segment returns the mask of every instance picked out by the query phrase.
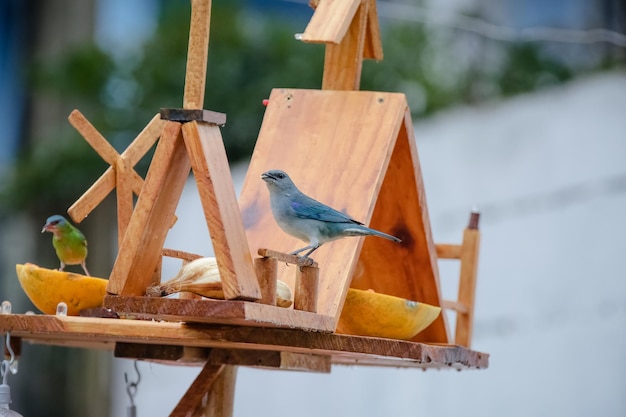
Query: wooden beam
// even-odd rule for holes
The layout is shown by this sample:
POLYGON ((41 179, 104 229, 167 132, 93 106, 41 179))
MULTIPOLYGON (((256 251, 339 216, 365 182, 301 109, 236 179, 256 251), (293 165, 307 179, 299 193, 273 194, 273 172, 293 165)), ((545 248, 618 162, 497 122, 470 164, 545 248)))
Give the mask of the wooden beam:
POLYGON ((355 15, 351 22, 347 32, 342 38, 339 44, 328 43, 326 46, 324 68, 322 86, 322 90, 359 90, 360 84, 368 11, 368 2, 362 2, 359 6, 355 15))
POLYGON ((343 362, 366 363, 370 365, 405 367, 433 367, 463 369, 488 368, 489 355, 456 345, 433 345, 416 342, 306 331, 286 328, 268 328, 186 325, 182 323, 121 319, 107 319, 70 316, 30 315, 4 315, 0 321, 0 333, 10 331, 13 337, 21 337, 24 341, 67 346, 111 349, 116 342, 158 344, 231 349, 254 349, 331 356, 334 362, 341 357, 343 362))
POLYGON ((332 43, 339 44, 346 34, 362 0, 325 0, 316 5, 314 13, 303 34, 301 39, 303 42, 316 43, 332 43))
POLYGON ((458 244, 436 244, 435 246, 438 258, 443 259, 460 259, 462 251, 462 246, 458 244))
POLYGON ((134 171, 127 158, 122 156, 117 159, 115 166, 116 186, 117 212, 118 234, 118 248, 120 247, 129 224, 132 214, 134 205, 133 198, 133 191, 130 179, 131 171, 134 171))
POLYGON ((226 366, 222 365, 214 365, 207 363, 171 413, 169 417, 192 417, 198 407, 202 406, 203 401, 206 401, 205 397, 212 387, 226 366))
POLYGON ((376 4, 376 0, 368 0, 368 6, 367 29, 365 37, 365 42, 363 54, 363 59, 373 59, 379 61, 383 59, 383 50, 380 29, 376 4))
POLYGON ((200 122, 193 121, 183 125, 182 129, 184 139, 209 231, 218 265, 225 299, 238 299, 257 300, 261 298, 261 293, 253 266, 252 259, 239 209, 226 154, 219 127, 200 122))
POLYGON ((473 329, 475 298, 480 238, 480 232, 478 228, 478 221, 479 217, 478 213, 471 213, 469 223, 463 234, 463 238, 461 260, 458 301, 469 308, 467 312, 458 312, 456 324, 455 343, 467 347, 471 346, 473 329))
POLYGON ((234 405, 235 386, 237 370, 237 366, 224 366, 213 386, 207 394, 206 403, 197 409, 193 417, 232 417, 233 413, 234 405))
POLYGON ((299 256, 281 252, 264 248, 259 248, 257 252, 259 256, 276 259, 278 261, 300 266, 307 266, 318 267, 318 264, 311 258, 306 258, 299 256))
MULTIPOLYGON (((68 213, 74 222, 79 223, 91 213, 95 207, 101 203, 111 191, 115 188, 117 183, 115 165, 109 167, 101 177, 69 208, 68 213)), ((161 134, 166 122, 157 114, 151 120, 121 155, 121 156, 127 160, 130 167, 134 167, 145 154, 154 144, 161 134)), ((131 187, 134 187, 133 191, 137 196, 141 191, 141 186, 135 182, 131 182, 131 187)), ((75 122, 80 118, 79 113, 76 109, 77 115, 73 112, 70 116, 75 122)))
POLYGON ((211 0, 191 0, 191 17, 186 72, 183 103, 183 109, 203 109, 206 80, 211 12, 211 0))
POLYGON ((142 191, 139 197, 123 240, 108 283, 107 291, 112 294, 135 296, 143 295, 147 287, 154 284, 154 273, 159 265, 164 241, 190 169, 190 164, 182 138, 180 124, 175 122, 167 122, 156 150, 142 191))

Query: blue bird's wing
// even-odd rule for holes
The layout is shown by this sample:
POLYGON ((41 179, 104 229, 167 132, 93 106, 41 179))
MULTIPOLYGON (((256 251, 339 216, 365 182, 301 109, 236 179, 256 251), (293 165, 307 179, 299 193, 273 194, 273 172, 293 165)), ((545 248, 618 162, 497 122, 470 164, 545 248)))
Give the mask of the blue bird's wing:
POLYGON ((291 201, 291 207, 297 217, 305 219, 311 219, 333 223, 355 223, 361 225, 363 224, 353 219, 345 214, 312 199, 308 199, 308 201, 291 201))

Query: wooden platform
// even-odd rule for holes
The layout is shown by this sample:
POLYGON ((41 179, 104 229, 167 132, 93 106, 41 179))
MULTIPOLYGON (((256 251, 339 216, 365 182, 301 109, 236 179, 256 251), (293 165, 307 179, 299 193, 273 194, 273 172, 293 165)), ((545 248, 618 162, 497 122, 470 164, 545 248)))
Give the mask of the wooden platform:
MULTIPOLYGON (((330 358, 330 364, 350 364, 401 367, 431 368, 476 369, 488 368, 489 355, 456 345, 433 345, 415 342, 314 332, 292 329, 190 324, 142 320, 10 314, 0 316, 0 332, 11 332, 12 337, 19 338, 26 342, 86 348, 113 349, 118 343, 127 344, 157 346, 163 349, 168 346, 182 346, 192 348, 228 349, 242 352, 240 364, 245 365, 246 351, 253 355, 261 352, 283 352, 291 354, 330 358)), ((207 359, 202 357, 199 363, 207 359)))

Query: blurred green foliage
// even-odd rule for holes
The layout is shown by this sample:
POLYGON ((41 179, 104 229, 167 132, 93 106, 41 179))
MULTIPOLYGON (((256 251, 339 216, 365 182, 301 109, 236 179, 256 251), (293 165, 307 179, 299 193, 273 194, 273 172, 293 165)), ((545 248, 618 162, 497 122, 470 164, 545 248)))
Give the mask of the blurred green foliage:
MULTIPOLYGON (((494 41, 478 41, 453 31, 433 32, 418 24, 397 23, 383 27, 384 60, 380 62, 366 61, 363 66, 361 89, 405 92, 415 119, 457 103, 471 103, 524 92, 569 79, 572 75, 564 65, 545 57, 533 45, 492 45, 494 41), (485 51, 497 49, 496 60, 485 59, 485 51)), ((113 56, 92 43, 69 50, 48 62, 35 63, 31 69, 32 89, 38 93, 57 98, 81 110, 119 152, 123 151, 151 118, 163 107, 181 107, 189 26, 189 2, 163 2, 156 31, 140 50, 130 56, 113 56)), ((323 67, 323 46, 302 43, 294 40, 294 33, 302 31, 306 22, 292 22, 272 16, 259 15, 241 8, 235 0, 213 4, 205 104, 203 108, 226 113, 229 119, 222 132, 229 159, 234 162, 251 154, 265 110, 261 103, 274 87, 320 88, 323 67)), ((93 150, 66 123, 53 129, 57 137, 31 140, 38 145, 25 148, 0 193, 0 209, 18 210, 38 205, 47 207, 74 201, 94 182, 107 166, 93 150)), ((150 158, 149 154, 137 167, 141 175, 145 174, 150 158)))

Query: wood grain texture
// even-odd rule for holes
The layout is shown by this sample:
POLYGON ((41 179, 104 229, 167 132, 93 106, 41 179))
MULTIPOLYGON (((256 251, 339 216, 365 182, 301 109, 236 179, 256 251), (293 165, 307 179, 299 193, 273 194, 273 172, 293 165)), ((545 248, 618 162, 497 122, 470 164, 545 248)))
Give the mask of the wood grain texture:
MULTIPOLYGON (((352 287, 365 290, 372 289, 377 292, 396 296, 437 306, 441 306, 441 296, 436 251, 432 236, 425 192, 410 114, 408 107, 399 128, 398 136, 376 203, 370 224, 375 229, 386 231, 402 240, 401 246, 385 240, 372 238, 365 239, 356 273, 352 281, 352 287)), ((417 334, 413 340, 425 342, 447 343, 449 339, 445 314, 440 314, 436 320, 425 330, 417 334)))
POLYGON ((367 27, 365 37, 365 43, 363 53, 363 59, 373 59, 379 61, 384 58, 379 22, 376 4, 376 0, 368 0, 368 8, 367 27))
POLYGON ((157 344, 232 349, 254 349, 330 356, 332 363, 342 363, 402 367, 472 369, 488 368, 490 355, 456 345, 432 345, 415 342, 305 331, 293 329, 239 327, 191 326, 180 323, 121 319, 107 319, 70 316, 26 315, 4 315, 0 321, 0 332, 10 331, 13 337, 21 337, 23 341, 66 346, 112 349, 115 342, 157 344))
POLYGON ((258 301, 261 303, 271 305, 276 305, 277 299, 277 273, 278 269, 277 260, 272 258, 254 258, 254 264, 255 270, 260 287, 262 298, 258 301))
POLYGON ((167 122, 151 163, 144 186, 137 202, 121 245, 106 290, 112 294, 143 296, 147 287, 154 284, 154 273, 160 264, 162 248, 173 216, 190 169, 190 164, 183 141, 179 123, 167 122))
POLYGON ((170 413, 170 417, 191 417, 194 415, 197 408, 202 405, 203 401, 206 401, 205 397, 217 380, 221 372, 225 369, 225 365, 214 365, 207 363, 203 368, 192 384, 183 396, 172 412, 170 413))
POLYGON ((183 125, 183 136, 191 164, 218 265, 224 293, 225 299, 239 299, 256 300, 262 297, 254 269, 251 255, 242 221, 226 154, 219 127, 200 122, 190 122, 183 125))
POLYGON ((317 312, 318 293, 319 283, 319 268, 310 266, 298 266, 296 270, 296 276, 294 294, 294 309, 312 312, 317 312))
POLYGON ((115 167, 115 174, 117 181, 116 188, 117 210, 118 236, 118 248, 120 247, 132 215, 133 207, 134 206, 132 186, 130 182, 130 171, 133 170, 127 158, 122 156, 117 159, 115 167))
POLYGON ((316 6, 315 11, 302 36, 302 42, 319 43, 332 43, 339 44, 344 37, 352 21, 362 0, 323 0, 316 6))
POLYGON ((322 85, 322 90, 359 90, 366 33, 368 2, 362 2, 359 7, 345 35, 338 44, 330 43, 326 45, 324 67, 322 85))
POLYGON ((237 367, 225 365, 219 375, 213 386, 207 394, 207 402, 196 410, 196 417, 202 417, 210 416, 213 417, 232 417, 234 408, 234 401, 237 367))
MULTIPOLYGON (((286 234, 278 227, 271 214, 268 191, 259 175, 269 169, 284 169, 303 192, 377 229, 400 237, 404 242, 397 243, 375 237, 343 239, 325 244, 313 254, 320 268, 318 313, 337 318, 354 274, 354 287, 369 289, 439 306, 438 272, 417 153, 414 141, 407 105, 404 95, 391 93, 274 89, 271 95, 240 198, 240 204, 251 250, 267 247, 287 253, 302 246, 302 242, 286 234)), ((439 318, 431 328, 428 341, 446 343, 447 339, 444 323, 439 318)), ((279 269, 279 278, 294 288, 294 268, 288 267, 279 269)))
POLYGON ((470 347, 472 339, 474 315, 475 297, 480 239, 480 230, 467 227, 464 232, 463 237, 460 272, 459 277, 459 288, 458 299, 459 303, 467 307, 467 311, 459 311, 457 315, 456 324, 455 343, 463 346, 470 347))
POLYGON ((187 322, 194 323, 242 325, 264 327, 290 327, 316 331, 329 332, 334 330, 334 318, 317 314, 258 303, 243 301, 230 301, 211 299, 180 299, 149 297, 131 297, 105 296, 104 305, 122 316, 139 317, 149 319, 187 322))
MULTIPOLYGON (((78 224, 91 213, 117 185, 117 178, 115 169, 115 165, 111 165, 104 173, 68 210, 70 217, 78 224)), ((121 155, 121 157, 126 159, 130 167, 134 167, 145 154, 154 144, 161 134, 166 122, 164 122, 157 113, 121 155)), ((131 181, 131 186, 133 191, 137 196, 141 191, 143 180, 140 185, 135 181, 131 181)), ((70 121, 80 119, 80 116, 73 112, 70 116, 70 121)))
POLYGON ((191 0, 191 16, 186 71, 183 104, 183 108, 188 109, 203 109, 206 80, 208 57, 209 38, 211 13, 211 0, 191 0))

